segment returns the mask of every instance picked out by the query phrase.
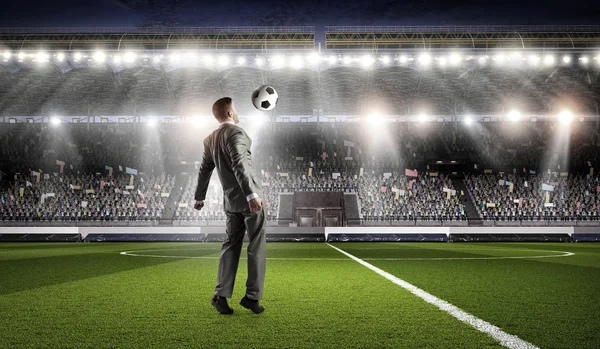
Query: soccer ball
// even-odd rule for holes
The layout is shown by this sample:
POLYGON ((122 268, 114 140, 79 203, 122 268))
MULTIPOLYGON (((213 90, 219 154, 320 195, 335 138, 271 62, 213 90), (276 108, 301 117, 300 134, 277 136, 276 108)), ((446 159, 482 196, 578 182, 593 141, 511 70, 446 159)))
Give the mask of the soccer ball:
POLYGON ((267 111, 272 110, 276 106, 278 99, 278 95, 276 91, 273 87, 266 85, 262 85, 255 90, 252 94, 252 102, 256 109, 263 111, 267 111))

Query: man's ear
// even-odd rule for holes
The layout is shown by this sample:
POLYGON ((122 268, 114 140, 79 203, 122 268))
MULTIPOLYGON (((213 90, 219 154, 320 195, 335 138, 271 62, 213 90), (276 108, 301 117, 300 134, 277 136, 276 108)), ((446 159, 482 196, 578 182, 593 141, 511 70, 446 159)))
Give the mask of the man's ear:
POLYGON ((228 110, 230 111, 227 111, 227 115, 229 118, 233 118, 234 114, 232 110, 228 110))

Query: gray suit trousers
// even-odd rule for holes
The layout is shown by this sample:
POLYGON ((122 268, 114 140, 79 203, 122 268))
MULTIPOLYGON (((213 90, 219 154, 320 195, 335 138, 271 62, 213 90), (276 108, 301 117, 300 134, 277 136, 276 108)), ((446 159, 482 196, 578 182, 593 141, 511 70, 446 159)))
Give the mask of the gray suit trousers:
POLYGON ((237 212, 226 212, 227 219, 226 226, 227 239, 222 245, 219 263, 217 281, 215 295, 231 298, 232 296, 234 285, 243 243, 243 239, 246 229, 250 242, 247 248, 248 264, 248 276, 246 284, 246 295, 249 299, 258 300, 262 299, 266 265, 266 218, 264 206, 258 211, 253 213, 251 211, 237 212))

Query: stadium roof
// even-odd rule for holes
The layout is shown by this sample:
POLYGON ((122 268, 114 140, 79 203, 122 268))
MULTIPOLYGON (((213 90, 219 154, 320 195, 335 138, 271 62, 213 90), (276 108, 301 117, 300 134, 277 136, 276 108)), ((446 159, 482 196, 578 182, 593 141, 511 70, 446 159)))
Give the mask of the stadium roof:
POLYGON ((349 50, 334 49, 314 50, 314 27, 280 28, 176 28, 180 33, 170 33, 168 29, 133 29, 133 36, 123 33, 116 49, 103 49, 103 44, 114 45, 116 34, 106 29, 89 30, 72 33, 55 33, 47 29, 38 29, 28 34, 0 30, 0 42, 5 48, 0 50, 0 115, 207 115, 214 100, 227 94, 235 99, 240 113, 249 114, 255 112, 249 100, 251 92, 259 85, 270 84, 278 90, 281 99, 273 115, 313 115, 319 110, 321 115, 364 115, 373 111, 391 115, 408 115, 422 113, 441 115, 505 113, 508 109, 517 108, 527 113, 550 113, 565 105, 580 113, 596 114, 599 97, 600 51, 582 46, 566 51, 564 47, 523 49, 519 44, 506 49, 433 48, 423 49, 424 32, 435 36, 446 46, 464 39, 465 30, 480 30, 469 34, 473 43, 476 37, 509 41, 519 36, 521 45, 535 33, 542 40, 562 40, 568 36, 574 46, 577 41, 598 42, 600 27, 578 26, 570 28, 537 27, 533 29, 509 27, 419 27, 384 28, 328 27, 327 35, 354 45, 376 32, 383 38, 392 33, 401 41, 411 37, 415 46, 409 49, 364 50, 360 48, 349 50), (127 48, 125 37, 149 45, 163 40, 165 36, 195 45, 172 46, 168 49, 138 50, 127 48), (270 42, 275 47, 285 41, 291 48, 276 50, 243 49, 243 43, 270 36, 275 35, 270 42), (207 49, 186 35, 200 35, 210 42, 216 38, 229 44, 214 44, 207 49), (89 48, 60 50, 68 38, 89 48), (22 50, 8 40, 21 35, 29 37, 20 41, 22 50), (49 47, 40 46, 45 39, 49 47))

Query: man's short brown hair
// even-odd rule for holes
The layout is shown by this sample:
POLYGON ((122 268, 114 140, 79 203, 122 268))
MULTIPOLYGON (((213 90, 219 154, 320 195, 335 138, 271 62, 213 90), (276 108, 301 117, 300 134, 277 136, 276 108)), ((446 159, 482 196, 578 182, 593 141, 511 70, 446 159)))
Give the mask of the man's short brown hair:
POLYGON ((218 100, 213 104, 212 109, 213 114, 218 121, 221 122, 227 119, 228 117, 227 112, 229 111, 232 104, 232 98, 228 97, 223 97, 218 100))

